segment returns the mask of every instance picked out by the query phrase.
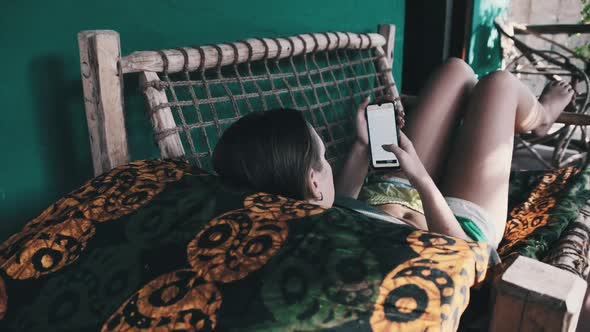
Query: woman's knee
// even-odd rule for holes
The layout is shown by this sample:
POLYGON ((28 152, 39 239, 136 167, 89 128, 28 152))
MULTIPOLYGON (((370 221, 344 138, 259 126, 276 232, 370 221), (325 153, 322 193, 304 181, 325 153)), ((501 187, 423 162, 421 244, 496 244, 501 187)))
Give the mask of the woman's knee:
POLYGON ((476 75, 473 70, 466 62, 459 58, 452 57, 447 59, 443 67, 453 73, 453 75, 460 77, 465 80, 469 80, 475 83, 476 81, 476 75))
POLYGON ((509 72, 503 70, 499 70, 488 74, 485 76, 478 82, 478 86, 482 88, 489 89, 500 89, 505 90, 513 88, 518 82, 517 78, 509 72))
POLYGON ((483 77, 476 85, 472 93, 479 98, 483 98, 481 96, 500 97, 504 100, 517 100, 519 88, 518 86, 519 82, 517 78, 512 74, 506 71, 499 70, 491 73, 483 77))

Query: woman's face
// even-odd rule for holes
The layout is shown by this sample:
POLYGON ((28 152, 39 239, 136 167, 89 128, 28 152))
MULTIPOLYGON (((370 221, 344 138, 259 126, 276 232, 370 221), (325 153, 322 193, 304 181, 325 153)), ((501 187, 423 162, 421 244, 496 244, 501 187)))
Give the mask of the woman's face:
POLYGON ((313 127, 309 126, 317 147, 319 148, 321 165, 322 166, 320 170, 310 169, 311 190, 315 197, 310 198, 310 201, 314 203, 328 208, 333 205, 335 193, 332 169, 325 157, 326 151, 324 143, 313 127), (318 199, 323 196, 321 201, 318 199))

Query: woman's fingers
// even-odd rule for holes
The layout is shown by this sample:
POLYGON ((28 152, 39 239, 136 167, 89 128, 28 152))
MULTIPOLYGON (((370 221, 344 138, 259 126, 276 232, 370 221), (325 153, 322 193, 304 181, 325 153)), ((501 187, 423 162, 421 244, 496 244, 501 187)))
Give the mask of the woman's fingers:
POLYGON ((357 112, 361 113, 365 111, 370 102, 370 96, 369 96, 365 98, 361 104, 359 104, 357 108, 357 112))
POLYGON ((389 145, 387 144, 381 146, 387 151, 392 152, 397 155, 397 151, 402 151, 405 153, 411 153, 413 147, 412 143, 406 135, 401 131, 400 132, 400 141, 398 145, 393 144, 389 145))
POLYGON ((381 147, 386 151, 394 153, 398 159, 403 159, 405 155, 406 153, 408 153, 398 146, 394 144, 386 144, 381 147))
MULTIPOLYGON (((396 126, 399 128, 403 128, 405 125, 405 113, 402 107, 396 107, 396 126)), ((365 98, 362 103, 358 105, 357 112, 357 116, 364 116, 366 108, 370 102, 370 96, 365 98)), ((399 100, 390 95, 384 95, 378 99, 380 103, 387 102, 396 103, 400 103, 399 100)))
POLYGON ((406 151, 408 151, 412 148, 413 148, 412 142, 409 139, 405 134, 404 132, 400 130, 400 140, 399 144, 402 149, 406 151))
POLYGON ((396 119, 397 121, 397 127, 399 128, 403 128, 405 125, 405 120, 403 116, 399 116, 399 114, 396 119))
POLYGON ((394 101, 394 97, 392 95, 386 94, 387 95, 383 95, 380 99, 380 100, 389 102, 393 102, 394 101))

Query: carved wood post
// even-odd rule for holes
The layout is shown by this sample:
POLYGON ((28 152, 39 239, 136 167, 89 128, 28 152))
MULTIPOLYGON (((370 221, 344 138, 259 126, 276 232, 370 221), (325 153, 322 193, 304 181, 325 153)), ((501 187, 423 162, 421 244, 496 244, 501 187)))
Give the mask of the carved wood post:
POLYGON ((103 173, 115 167, 128 162, 129 158, 123 108, 123 86, 118 64, 120 57, 120 41, 118 32, 107 30, 94 30, 92 31, 83 31, 78 34, 78 40, 80 52, 80 61, 86 114, 95 176, 103 173))

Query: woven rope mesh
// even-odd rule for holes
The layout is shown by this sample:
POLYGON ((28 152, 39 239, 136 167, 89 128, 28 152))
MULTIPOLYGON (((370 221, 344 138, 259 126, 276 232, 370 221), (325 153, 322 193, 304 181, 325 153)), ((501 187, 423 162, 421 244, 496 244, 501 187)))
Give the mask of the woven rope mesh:
POLYGON ((188 71, 173 74, 159 73, 161 82, 153 82, 149 85, 165 89, 169 101, 152 108, 151 113, 170 106, 176 124, 175 128, 156 132, 156 140, 178 133, 186 153, 185 158, 203 169, 212 170, 211 155, 216 143, 224 130, 241 117, 251 112, 258 112, 278 108, 291 108, 303 111, 305 117, 314 127, 326 144, 328 161, 336 168, 340 167, 355 135, 353 121, 356 107, 367 95, 377 99, 391 88, 383 83, 376 62, 378 58, 374 48, 361 50, 350 49, 316 52, 280 59, 266 59, 204 70, 188 71))

